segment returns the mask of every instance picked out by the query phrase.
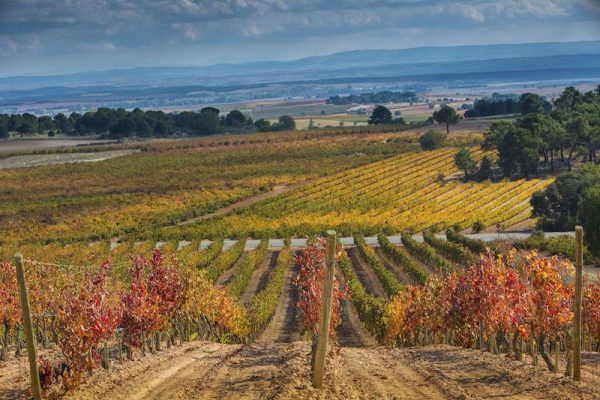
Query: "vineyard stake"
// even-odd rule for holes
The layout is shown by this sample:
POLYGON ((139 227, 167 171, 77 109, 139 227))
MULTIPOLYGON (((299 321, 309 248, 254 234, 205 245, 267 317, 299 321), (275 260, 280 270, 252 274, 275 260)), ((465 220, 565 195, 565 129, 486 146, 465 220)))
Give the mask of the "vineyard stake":
POLYGON ((323 291, 322 306, 319 322, 319 333, 317 339, 317 347, 316 349, 312 383, 314 388, 322 388, 329 333, 331 315, 333 288, 333 283, 335 263, 336 232, 331 230, 327 232, 326 263, 325 279, 323 291))
POLYGON ((579 382, 581 379, 581 326, 582 328, 581 319, 582 291, 583 281, 582 271, 583 269, 583 229, 580 225, 575 228, 576 234, 576 273, 575 290, 574 313, 573 355, 573 378, 579 382))
POLYGON ((23 263, 23 258, 21 254, 17 253, 15 256, 15 262, 20 294, 21 303, 23 314, 23 318, 30 369, 32 396, 34 400, 41 400, 41 389, 37 363, 36 345, 35 341, 30 310, 30 302, 28 296, 23 263))

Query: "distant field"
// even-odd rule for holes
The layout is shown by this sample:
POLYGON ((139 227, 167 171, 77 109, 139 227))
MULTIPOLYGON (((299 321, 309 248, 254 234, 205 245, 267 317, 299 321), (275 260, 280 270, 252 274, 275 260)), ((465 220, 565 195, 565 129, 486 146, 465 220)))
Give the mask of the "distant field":
MULTIPOLYGON (((308 129, 311 119, 315 128, 323 128, 329 126, 333 127, 344 126, 363 126, 368 125, 368 118, 352 115, 341 115, 339 116, 332 116, 324 117, 318 116, 307 118, 302 117, 300 118, 295 118, 297 129, 308 129)), ((275 119, 270 121, 274 123, 278 121, 275 119)))
POLYGON ((26 139, 22 139, 0 140, 0 152, 13 152, 32 151, 58 148, 63 147, 68 147, 81 145, 100 144, 114 143, 114 140, 83 139, 51 138, 28 138, 26 139))
POLYGON ((45 154, 21 155, 0 159, 0 169, 34 167, 46 165, 87 162, 97 162, 127 155, 136 152, 136 150, 115 150, 113 151, 104 151, 85 153, 67 153, 45 154))

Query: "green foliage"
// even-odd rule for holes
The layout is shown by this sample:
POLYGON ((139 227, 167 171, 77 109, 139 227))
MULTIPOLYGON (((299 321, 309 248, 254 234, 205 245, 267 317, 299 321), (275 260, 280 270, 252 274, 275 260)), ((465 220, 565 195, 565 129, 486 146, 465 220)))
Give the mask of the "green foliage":
POLYGON ((545 102, 543 98, 540 95, 532 93, 525 93, 521 95, 520 100, 522 111, 521 109, 522 114, 540 113, 544 112, 544 108, 545 102))
POLYGON ((472 227, 473 232, 478 233, 479 233, 485 229, 487 227, 485 223, 480 220, 476 220, 472 227))
POLYGON ((422 135, 419 139, 420 146, 424 150, 432 150, 437 149, 443 146, 446 139, 446 135, 442 132, 434 130, 429 130, 422 135))
POLYGON ((475 160, 472 158, 471 154, 467 148, 461 147, 455 155, 455 163, 458 168, 464 171, 465 179, 467 179, 471 171, 475 168, 476 164, 475 160))
POLYGON ((264 132, 270 131, 271 129, 271 124, 269 120, 263 119, 259 119, 254 122, 254 124, 255 128, 259 131, 264 132))
POLYGON ((383 318, 385 311, 385 302, 381 299, 367 293, 359 279, 346 252, 344 251, 340 260, 338 266, 344 276, 344 280, 350 290, 351 294, 350 300, 356 309, 360 319, 366 328, 377 340, 381 341, 385 332, 385 323, 383 318))
POLYGON ((575 87, 568 87, 554 102, 554 111, 548 102, 538 95, 530 93, 523 94, 520 99, 523 115, 514 123, 505 121, 493 124, 485 139, 486 146, 497 149, 499 157, 498 164, 506 178, 517 173, 527 176, 537 174, 539 161, 542 155, 545 168, 550 162, 550 170, 554 171, 557 155, 561 155, 559 160, 571 170, 573 160, 579 157, 590 162, 597 162, 596 151, 600 142, 600 95, 595 92, 580 93, 575 87))
POLYGON ((479 166, 479 170, 477 172, 477 179, 482 181, 485 180, 489 180, 493 178, 493 173, 492 169, 493 165, 493 161, 488 156, 484 156, 481 161, 479 166))
POLYGON ((448 259, 460 265, 467 266, 472 265, 476 260, 472 253, 466 248, 460 244, 457 243, 436 238, 431 232, 423 232, 424 241, 433 247, 448 259))
POLYGON ((250 251, 243 260, 239 269, 236 273, 231 281, 227 285, 228 290, 232 297, 239 299, 244 292, 254 272, 264 260, 267 255, 268 245, 268 240, 265 239, 261 241, 257 249, 250 251))
POLYGON ((408 234, 405 233, 401 235, 402 243, 408 252, 425 264, 441 272, 450 272, 454 269, 450 264, 437 254, 436 250, 427 244, 417 242, 408 234))
POLYGON ((458 243, 466 247, 476 254, 487 253, 486 245, 482 240, 474 239, 469 238, 453 230, 450 229, 446 231, 446 235, 447 239, 451 242, 458 243))
MULTIPOLYGON (((526 239, 519 240, 514 243, 514 247, 518 249, 537 250, 546 252, 550 254, 568 258, 573 261, 575 261, 575 239, 570 236, 561 236, 546 238, 542 235, 534 236, 533 235, 526 239)), ((588 262, 591 260, 595 260, 587 247, 584 247, 584 262, 588 262)))
POLYGON ((443 105, 441 109, 433 113, 432 117, 438 124, 442 124, 442 123, 446 125, 447 134, 451 133, 450 132, 449 127, 451 124, 455 124, 459 122, 459 116, 455 109, 447 105, 443 105))
POLYGON ((356 95, 342 96, 332 96, 327 99, 327 104, 345 105, 348 104, 381 104, 390 103, 413 102, 417 101, 418 99, 414 91, 399 92, 385 91, 370 93, 364 93, 356 95))
POLYGON ((600 185, 596 185, 586 190, 580 200, 579 205, 578 215, 584 229, 585 234, 584 237, 589 249, 594 255, 599 256, 600 254, 600 185))
POLYGON ((389 124, 393 122, 392 115, 391 111, 386 107, 382 105, 377 105, 374 109, 368 122, 370 124, 376 125, 379 124, 389 124))
POLYGON ((278 123, 273 125, 270 129, 276 131, 289 130, 293 130, 297 127, 296 126, 294 118, 288 115, 284 115, 279 117, 278 123))
POLYGON ((490 131, 486 135, 486 145, 498 149, 498 164, 505 176, 509 177, 518 172, 526 176, 537 173, 539 158, 539 153, 542 143, 541 139, 532 135, 528 130, 519 127, 511 122, 502 121, 491 125, 490 131))
POLYGON ((467 118, 482 117, 496 115, 514 114, 521 113, 522 108, 520 99, 515 95, 503 95, 495 93, 491 97, 478 99, 473 103, 473 109, 465 111, 464 117, 467 118))
POLYGON ((284 284, 286 272, 292 258, 292 252, 288 243, 285 248, 281 250, 278 256, 276 266, 265 289, 258 293, 254 298, 251 305, 249 307, 250 329, 253 335, 256 335, 263 331, 268 324, 274 314, 284 284))
POLYGON ((364 238, 360 236, 354 236, 354 242, 361 256, 375 273, 385 289, 387 294, 391 297, 401 292, 404 288, 402 284, 398 281, 391 271, 387 270, 373 249, 365 243, 364 238))
POLYGON ((594 186, 600 185, 600 166, 596 165, 585 165, 576 170, 559 175, 555 181, 544 190, 534 193, 532 197, 531 202, 533 209, 533 215, 540 218, 538 225, 543 229, 549 231, 568 231, 573 230, 576 224, 583 223, 583 217, 578 215, 580 200, 588 189, 594 186))
POLYGON ((207 271, 207 276, 210 281, 214 283, 222 273, 226 271, 229 268, 233 266, 242 255, 246 244, 246 240, 239 240, 232 248, 228 250, 223 252, 208 266, 207 271))
POLYGON ((246 123, 246 118, 242 112, 238 110, 232 110, 226 115, 225 120, 227 126, 232 127, 236 127, 238 128, 242 126, 246 123))
POLYGON ((428 274, 416 263, 408 256, 405 253, 402 249, 393 245, 385 235, 381 234, 378 237, 378 241, 383 251, 388 256, 419 284, 424 285, 428 278, 428 274))

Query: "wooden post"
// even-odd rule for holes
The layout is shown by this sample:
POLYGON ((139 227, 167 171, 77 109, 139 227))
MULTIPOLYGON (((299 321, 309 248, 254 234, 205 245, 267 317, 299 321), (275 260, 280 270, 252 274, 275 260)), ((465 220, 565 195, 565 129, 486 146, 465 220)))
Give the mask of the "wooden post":
POLYGON ((560 351, 560 342, 559 340, 555 340, 555 361, 554 372, 559 372, 560 351))
POLYGON ((26 342, 30 367, 31 387, 33 400, 41 400, 41 389, 37 361, 36 346, 30 309, 30 304, 28 296, 23 263, 23 258, 21 254, 17 253, 15 256, 15 262, 17 278, 19 285, 20 296, 23 315, 23 322, 25 330, 26 342))
POLYGON ((573 346, 573 376, 574 380, 581 381, 581 319, 583 275, 583 229, 580 225, 575 228, 576 234, 576 275, 575 288, 574 311, 574 323, 573 346))
POLYGON ((482 320, 480 320, 479 325, 479 348, 482 352, 483 351, 485 350, 484 331, 484 321, 482 320))
POLYGON ((323 290, 322 305, 319 321, 319 333, 317 338, 317 342, 313 372, 312 383, 314 388, 322 388, 326 356, 328 343, 331 315, 333 288, 333 283, 335 263, 336 235, 336 231, 327 231, 326 265, 325 278, 323 290))

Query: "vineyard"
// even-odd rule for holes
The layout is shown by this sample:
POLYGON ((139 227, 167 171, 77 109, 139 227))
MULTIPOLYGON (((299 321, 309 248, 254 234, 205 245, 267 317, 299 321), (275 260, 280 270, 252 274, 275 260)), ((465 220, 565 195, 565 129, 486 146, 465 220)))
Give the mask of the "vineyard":
MULTIPOLYGON (((277 197, 258 203, 244 211, 205 223, 174 228, 164 228, 160 237, 215 237, 223 234, 227 237, 281 237, 317 234, 330 227, 347 234, 360 233, 369 234, 401 232, 407 230, 418 232, 435 226, 440 229, 457 226, 462 230, 471 227, 476 220, 488 225, 500 223, 507 228, 531 217, 529 199, 534 192, 542 189, 551 183, 551 179, 537 179, 479 183, 473 182, 465 183, 458 179, 458 170, 454 163, 455 149, 446 149, 432 152, 413 152, 358 167, 322 178, 277 197)), ((473 158, 479 159, 486 155, 481 149, 472 148, 473 158)))
MULTIPOLYGON (((85 398, 89 382, 103 378, 98 369, 119 375, 142 362, 151 363, 190 347, 196 341, 226 344, 215 348, 225 364, 232 357, 258 357, 259 348, 249 343, 289 343, 294 357, 293 368, 303 368, 301 337, 310 338, 316 329, 321 301, 319 288, 323 286, 324 241, 310 241, 304 250, 291 249, 288 241, 282 250, 269 249, 263 239, 255 250, 247 250, 243 240, 225 250, 220 240, 201 251, 198 242, 186 243, 167 242, 156 245, 153 241, 120 243, 117 247, 108 243, 31 246, 24 261, 38 347, 41 385, 45 392, 85 398)), ((395 246, 383 235, 378 236, 379 247, 370 247, 361 236, 354 236, 355 246, 337 248, 339 274, 335 284, 333 313, 331 323, 334 346, 342 346, 341 353, 330 361, 333 368, 346 361, 345 347, 371 347, 379 344, 394 348, 422 346, 444 349, 480 348, 533 367, 541 377, 570 369, 574 284, 564 279, 574 272, 570 263, 493 245, 486 255, 476 255, 483 243, 448 230, 447 241, 430 235, 423 244, 404 234, 404 246, 395 246), (464 263, 455 257, 459 254, 468 258, 464 263)), ((23 329, 14 263, 1 263, 1 282, 3 335, 2 355, 7 373, 0 386, 20 385, 13 363, 24 353, 23 329)), ((596 310, 600 297, 600 284, 587 281, 584 296, 584 349, 591 353, 600 343, 600 319, 596 310)), ((447 398, 448 382, 432 387, 429 398, 447 398)), ((594 366, 584 364, 585 379, 597 377, 594 366)), ((435 362, 425 349, 415 363, 435 362)), ((578 390, 594 398, 595 389, 581 385, 578 390)), ((380 355, 382 362, 392 361, 388 353, 380 355)), ((272 351, 285 352, 285 348, 275 346, 272 351)), ((17 398, 24 393, 18 391, 9 396, 17 398)), ((397 353, 398 360, 408 356, 404 353, 397 353)), ((201 388, 191 389, 193 393, 202 393, 201 388)), ((492 357, 485 362, 495 365, 492 357)), ((179 393, 184 399, 190 392, 179 393)), ((474 357, 466 352, 461 357, 474 357)))
MULTIPOLYGON (((34 357, 41 388, 47 398, 177 398, 230 397, 236 390, 254 398, 350 398, 474 398, 502 392, 508 397, 525 393, 534 398, 597 397, 600 332, 600 285, 591 277, 585 283, 583 310, 583 384, 564 377, 573 374, 574 298, 573 266, 568 262, 534 253, 545 243, 534 238, 512 251, 513 243, 485 243, 460 233, 477 223, 509 227, 530 218, 530 195, 552 183, 552 178, 477 182, 464 180, 454 163, 455 147, 420 152, 414 132, 353 134, 307 132, 286 137, 263 134, 114 146, 138 151, 127 156, 92 164, 57 165, 0 171, 0 229, 7 233, 0 240, 0 398, 17 399, 29 397, 25 358, 30 355, 17 252, 21 253, 37 352, 34 357), (330 343, 322 393, 311 387, 309 378, 317 341, 327 279, 325 241, 319 236, 330 228, 347 237, 335 247, 336 272, 332 279, 330 343), (387 236, 401 237, 402 246, 387 236), (294 247, 303 237, 307 244, 294 247), (494 386, 488 393, 483 382, 494 386)), ((468 147, 474 160, 496 156, 477 146, 468 147)), ((470 143, 478 134, 456 134, 453 143, 470 143)))

